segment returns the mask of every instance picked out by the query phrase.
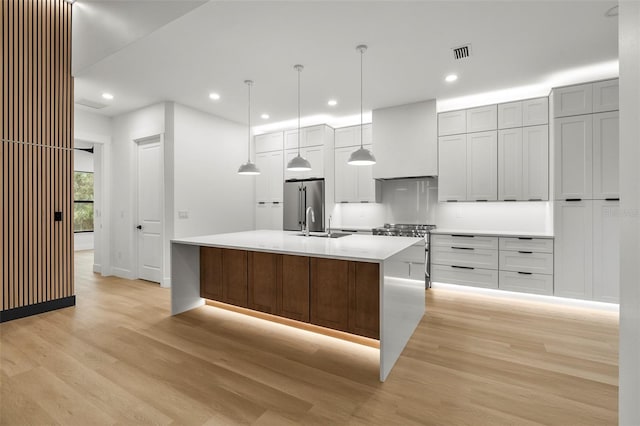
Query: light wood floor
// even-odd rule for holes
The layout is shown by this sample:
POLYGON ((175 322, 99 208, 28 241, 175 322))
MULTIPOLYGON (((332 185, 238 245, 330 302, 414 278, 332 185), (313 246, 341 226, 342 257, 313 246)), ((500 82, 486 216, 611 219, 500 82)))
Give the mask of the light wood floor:
POLYGON ((92 252, 78 252, 76 259, 77 307, 1 324, 1 390, 0 423, 4 425, 48 424, 81 425, 122 424, 228 424, 287 425, 291 424, 480 425, 516 424, 596 425, 617 424, 617 362, 618 328, 617 314, 502 299, 438 289, 427 291, 427 313, 385 384, 378 382, 377 350, 206 306, 176 317, 169 316, 169 291, 147 282, 101 277, 91 273, 92 252))

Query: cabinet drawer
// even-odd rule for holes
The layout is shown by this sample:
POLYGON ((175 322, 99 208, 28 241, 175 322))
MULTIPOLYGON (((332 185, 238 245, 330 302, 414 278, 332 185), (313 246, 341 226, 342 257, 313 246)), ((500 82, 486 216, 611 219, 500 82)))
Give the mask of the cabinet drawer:
POLYGON ((487 288, 498 288, 498 271, 478 268, 469 268, 471 269, 442 265, 432 265, 431 272, 432 281, 437 282, 487 288))
POLYGON ((499 276, 499 288, 503 290, 523 292, 546 295, 553 295, 553 275, 520 273, 518 272, 500 271, 499 276))
POLYGON ((480 248, 498 250, 498 237, 491 237, 468 235, 449 234, 445 235, 441 235, 433 234, 431 237, 431 243, 433 246, 444 247, 450 247, 454 246, 457 247, 480 248))
POLYGON ((553 239, 537 238, 513 237, 501 237, 499 240, 499 244, 500 250, 519 251, 529 251, 543 253, 553 253, 553 239))
POLYGON ((526 272, 546 274, 553 274, 553 253, 536 253, 529 251, 500 251, 500 270, 518 272, 526 272))
POLYGON ((438 247, 434 248, 432 258, 432 263, 442 265, 450 265, 491 269, 498 269, 498 251, 487 249, 481 249, 458 247, 438 247))

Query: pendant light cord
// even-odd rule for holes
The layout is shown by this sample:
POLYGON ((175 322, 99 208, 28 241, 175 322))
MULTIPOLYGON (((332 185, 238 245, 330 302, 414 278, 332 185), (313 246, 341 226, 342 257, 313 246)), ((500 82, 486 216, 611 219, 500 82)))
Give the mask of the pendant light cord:
POLYGON ((363 147, 363 63, 364 47, 360 48, 361 57, 360 78, 361 82, 360 86, 361 110, 361 130, 360 128, 361 150, 363 147))
POLYGON ((251 81, 247 81, 248 89, 248 164, 250 161, 250 155, 251 135, 251 87, 252 83, 251 81))
POLYGON ((300 142, 301 136, 300 117, 301 112, 300 107, 300 75, 302 68, 301 66, 297 66, 298 76, 298 136, 298 156, 300 156, 300 142))

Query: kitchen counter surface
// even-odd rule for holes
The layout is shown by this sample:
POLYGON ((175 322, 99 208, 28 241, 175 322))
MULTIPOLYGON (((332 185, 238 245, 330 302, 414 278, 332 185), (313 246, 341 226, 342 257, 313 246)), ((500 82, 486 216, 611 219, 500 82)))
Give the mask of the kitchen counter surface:
POLYGON ((377 236, 356 234, 337 238, 307 237, 296 235, 300 232, 287 231, 260 230, 175 239, 172 243, 268 252, 361 261, 381 262, 399 252, 423 240, 422 238, 377 236))
POLYGON ((464 230, 454 229, 438 228, 431 231, 431 234, 443 234, 450 235, 448 234, 465 235, 492 236, 501 237, 512 237, 535 238, 554 238, 553 234, 545 233, 519 232, 513 231, 498 231, 476 230, 464 230))

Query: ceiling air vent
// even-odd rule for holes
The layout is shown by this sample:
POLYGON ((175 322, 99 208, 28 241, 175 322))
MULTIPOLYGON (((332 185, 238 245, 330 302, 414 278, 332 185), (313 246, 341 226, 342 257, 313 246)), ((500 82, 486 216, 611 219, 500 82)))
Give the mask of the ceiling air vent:
POLYGON ((454 59, 459 60, 459 59, 463 59, 469 57, 471 54, 471 44, 467 44, 462 46, 452 48, 454 56, 454 59))
POLYGON ((75 103, 81 105, 94 109, 102 109, 108 106, 109 105, 93 101, 87 99, 81 98, 82 99, 78 99, 75 103))

